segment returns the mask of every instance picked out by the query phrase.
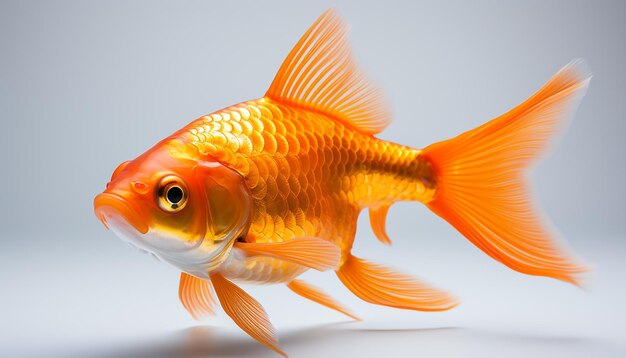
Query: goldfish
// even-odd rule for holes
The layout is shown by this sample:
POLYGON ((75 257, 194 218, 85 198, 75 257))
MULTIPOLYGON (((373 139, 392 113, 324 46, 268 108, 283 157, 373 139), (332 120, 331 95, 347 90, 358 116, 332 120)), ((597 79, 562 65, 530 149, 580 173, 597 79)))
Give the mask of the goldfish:
POLYGON ((399 201, 420 201, 493 259, 521 273, 553 278, 578 285, 586 268, 559 244, 531 203, 526 174, 585 93, 591 77, 581 61, 568 64, 527 100, 499 117, 455 137, 416 149, 376 138, 392 118, 381 91, 371 84, 356 64, 347 39, 347 26, 336 11, 330 8, 317 19, 289 53, 264 96, 199 117, 136 158, 118 165, 104 191, 93 200, 95 213, 105 226, 125 241, 180 269, 179 298, 186 310, 196 319, 214 314, 218 303, 239 328, 261 343, 284 356, 274 328, 261 304, 239 287, 238 283, 284 284, 296 294, 357 319, 356 315, 323 291, 298 277, 308 270, 333 270, 347 289, 362 300, 373 304, 418 311, 444 311, 460 303, 454 296, 419 279, 351 254, 359 213, 367 208, 372 230, 383 245, 392 244, 386 232, 386 218, 391 205, 399 201))

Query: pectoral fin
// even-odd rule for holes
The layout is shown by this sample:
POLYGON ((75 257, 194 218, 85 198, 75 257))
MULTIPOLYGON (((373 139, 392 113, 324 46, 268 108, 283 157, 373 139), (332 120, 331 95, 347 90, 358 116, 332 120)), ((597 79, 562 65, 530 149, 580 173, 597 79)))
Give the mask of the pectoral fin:
POLYGON ((234 245, 249 255, 253 255, 268 256, 283 260, 289 261, 311 268, 321 271, 330 269, 334 269, 338 266, 341 256, 339 247, 332 243, 323 239, 316 237, 299 237, 288 241, 271 243, 250 243, 238 242, 234 245))
POLYGON ((179 297, 181 302, 187 311, 192 315, 194 319, 198 320, 208 315, 214 315, 214 309, 215 301, 213 295, 213 287, 210 281, 198 278, 183 272, 181 274, 179 288, 179 297))
POLYGON ((352 313, 340 303, 336 301, 331 297, 322 292, 317 288, 303 281, 299 280, 293 280, 286 286, 290 289, 297 294, 303 297, 344 314, 355 320, 362 320, 352 313))
POLYGON ((212 273, 211 278, 214 285, 217 296, 224 310, 238 326, 253 338, 283 356, 287 356, 280 348, 274 329, 266 313, 261 305, 257 301, 236 285, 218 273, 212 273))

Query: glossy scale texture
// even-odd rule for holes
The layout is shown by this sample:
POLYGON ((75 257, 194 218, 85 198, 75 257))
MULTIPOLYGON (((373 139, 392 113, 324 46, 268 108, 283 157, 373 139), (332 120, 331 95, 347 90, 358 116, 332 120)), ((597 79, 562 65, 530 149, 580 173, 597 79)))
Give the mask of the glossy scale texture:
MULTIPOLYGON (((253 219, 247 240, 259 242, 280 242, 303 236, 316 236, 335 242, 346 256, 352 247, 358 214, 362 208, 388 205, 397 200, 418 200, 426 203, 433 197, 435 189, 433 176, 428 163, 420 158, 419 150, 376 139, 370 135, 361 133, 327 115, 265 98, 236 105, 200 118, 178 132, 177 136, 196 147, 200 159, 217 160, 241 173, 245 179, 253 198, 253 219)), ((247 258, 251 272, 226 275, 230 277, 255 281, 288 281, 304 270, 300 265, 264 257, 247 258)))

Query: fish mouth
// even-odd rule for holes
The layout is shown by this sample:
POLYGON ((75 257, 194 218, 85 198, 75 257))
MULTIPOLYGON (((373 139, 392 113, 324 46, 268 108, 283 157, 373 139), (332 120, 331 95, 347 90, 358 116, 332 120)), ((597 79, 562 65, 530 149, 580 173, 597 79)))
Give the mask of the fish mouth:
POLYGON ((135 208, 123 197, 119 195, 105 192, 105 193, 98 194, 94 200, 94 211, 99 220, 109 229, 120 224, 127 223, 140 234, 145 234, 149 231, 149 227, 136 208, 135 208))
POLYGON ((227 258, 232 248, 234 241, 247 226, 241 228, 222 240, 217 241, 206 239, 204 234, 191 244, 182 240, 178 240, 176 235, 155 227, 150 227, 138 209, 121 195, 109 192, 105 192, 96 196, 94 200, 94 211, 99 220, 121 240, 143 251, 150 253, 158 259, 166 262, 181 270, 209 280, 209 273, 221 265, 227 258))

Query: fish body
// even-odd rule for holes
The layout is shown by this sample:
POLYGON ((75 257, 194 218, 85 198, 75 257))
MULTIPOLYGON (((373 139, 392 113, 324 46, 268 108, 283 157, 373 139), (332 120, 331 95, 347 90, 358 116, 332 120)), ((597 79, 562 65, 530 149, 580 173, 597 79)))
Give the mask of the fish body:
MULTIPOLYGON (((241 173, 251 194, 254 210, 248 236, 252 242, 272 243, 286 241, 299 237, 310 236, 325 238, 339 247, 344 258, 350 253, 354 239, 358 214, 362 209, 387 207, 397 200, 419 200, 427 203, 434 194, 434 178, 428 162, 421 158, 419 150, 381 140, 355 130, 332 116, 265 98, 233 106, 200 118, 181 130, 178 135, 180 140, 193 145, 193 152, 201 160, 207 158, 215 159, 241 173)), ((286 261, 256 256, 241 260, 231 260, 222 269, 227 278, 260 282, 288 282, 304 271, 305 267, 286 261)))
POLYGON ((398 201, 419 201, 450 224, 489 256, 517 271, 532 275, 545 276, 576 284, 586 269, 555 242, 528 198, 525 171, 542 152, 567 115, 586 91, 590 76, 578 61, 563 68, 542 88, 519 106, 479 127, 419 150, 375 138, 391 118, 380 91, 370 84, 354 62, 347 41, 347 28, 334 10, 327 11, 311 26, 285 59, 265 96, 197 118, 135 159, 119 165, 104 191, 94 199, 96 216, 119 237, 180 269, 179 298, 194 318, 214 314, 215 298, 237 325, 264 345, 284 355, 267 315, 261 305, 234 282, 283 283, 297 294, 357 319, 354 314, 321 290, 297 278, 308 269, 331 270, 352 293, 367 302, 397 308, 424 311, 442 311, 457 306, 457 298, 420 280, 351 255, 359 212, 368 209, 372 230, 383 245, 392 243, 384 228, 389 206, 398 201))

